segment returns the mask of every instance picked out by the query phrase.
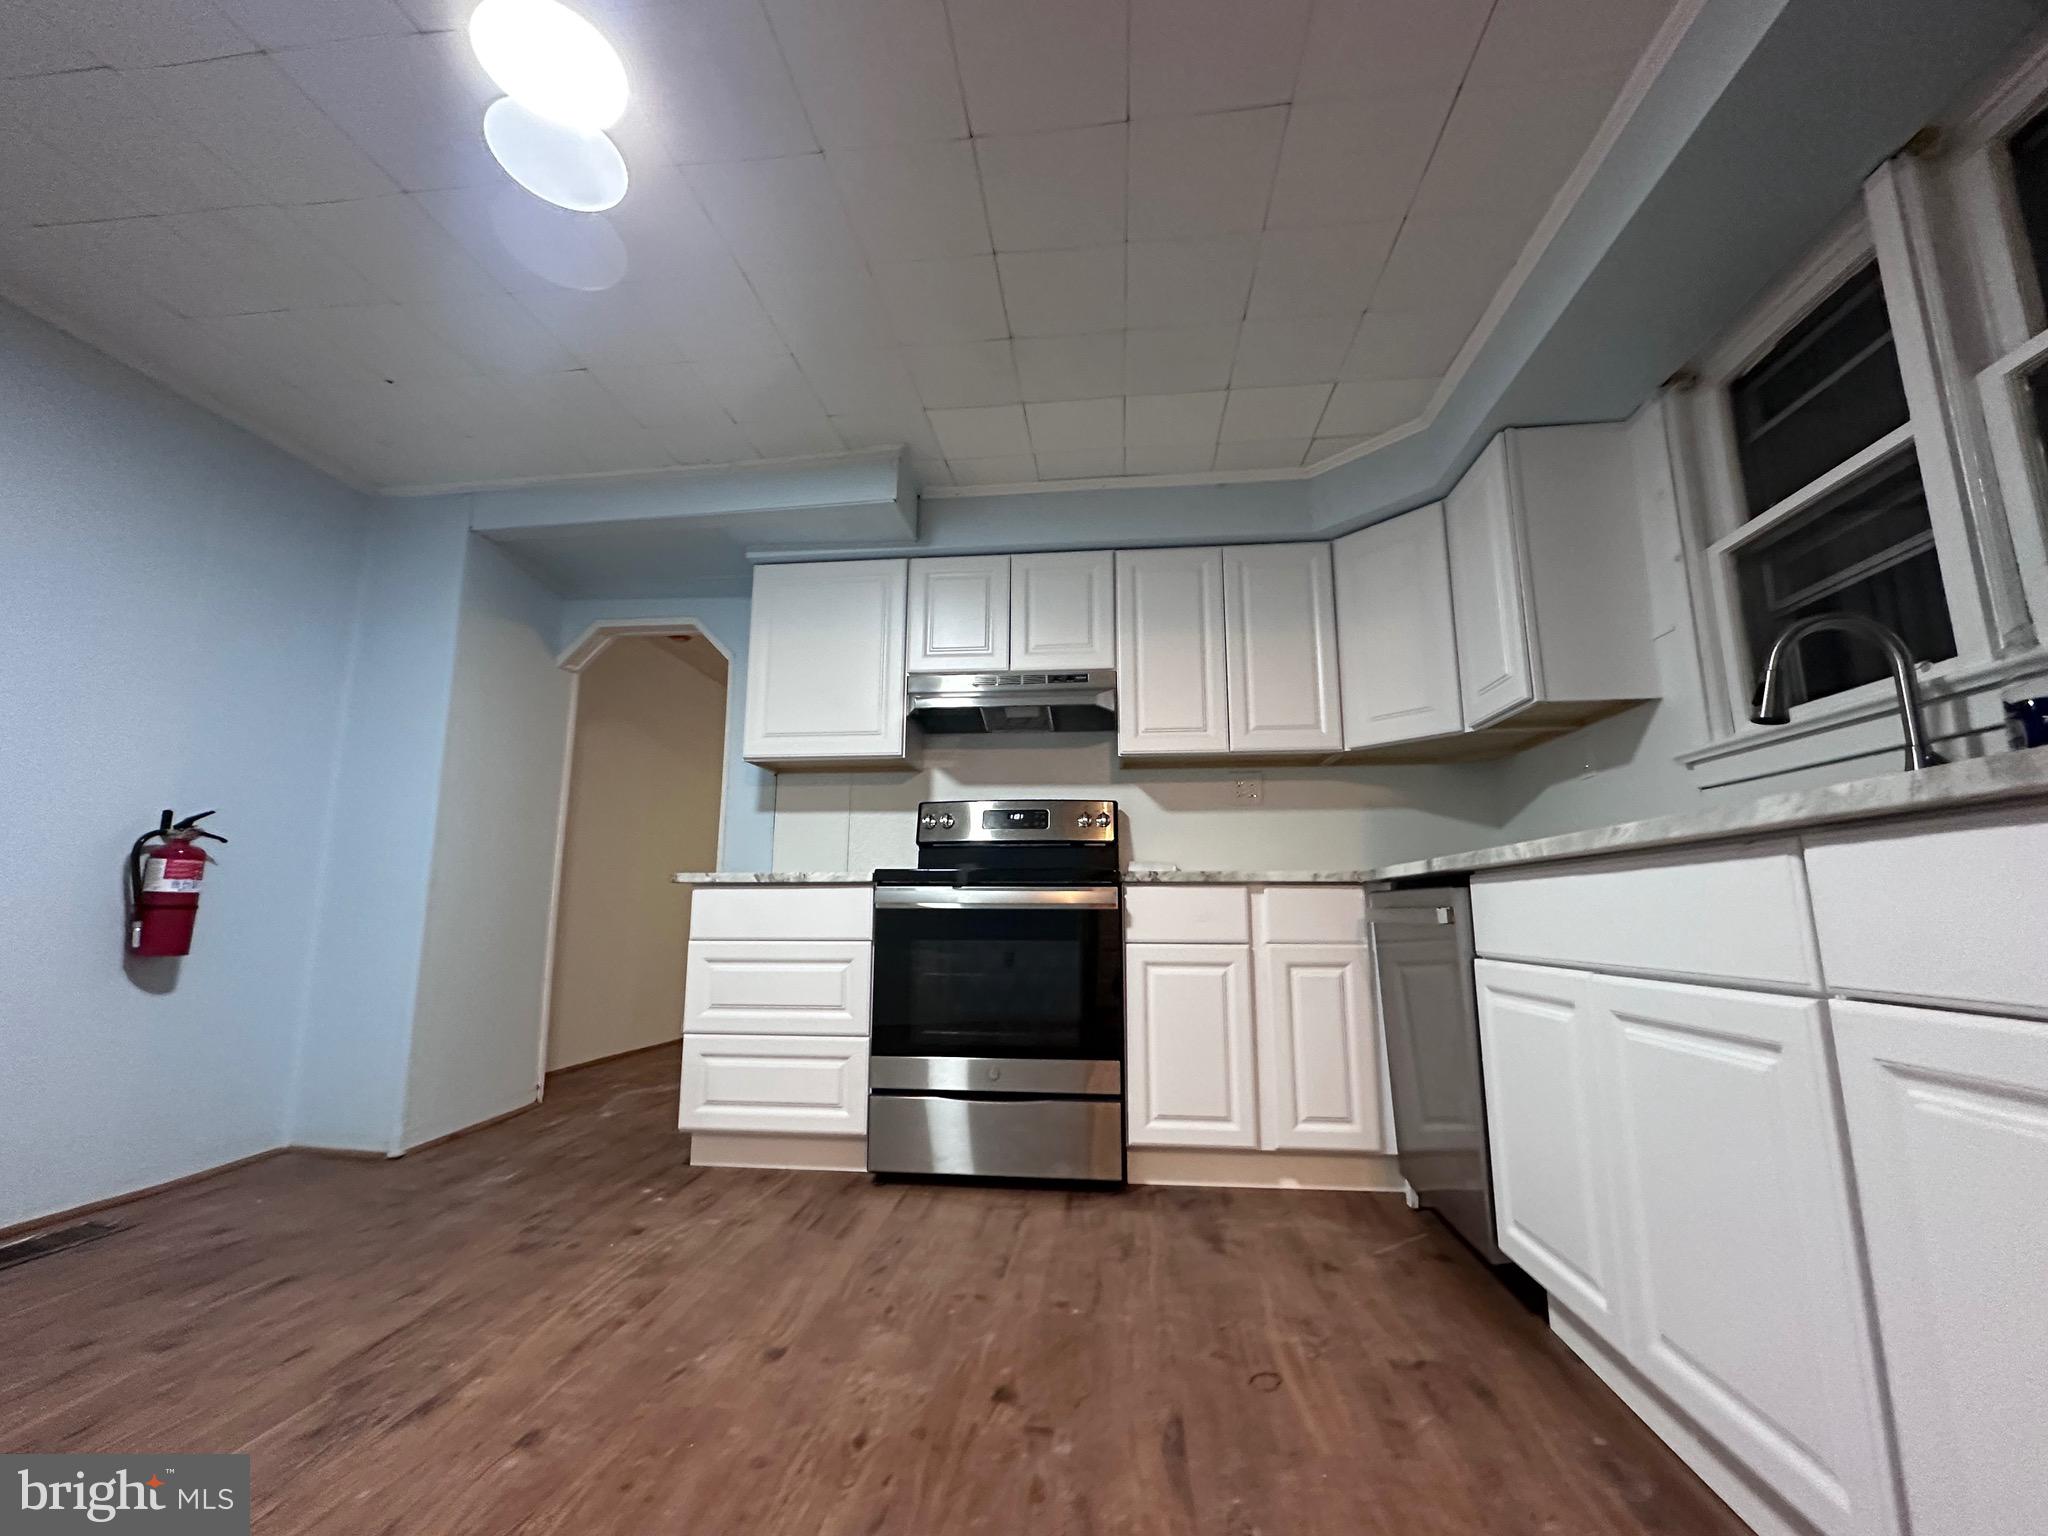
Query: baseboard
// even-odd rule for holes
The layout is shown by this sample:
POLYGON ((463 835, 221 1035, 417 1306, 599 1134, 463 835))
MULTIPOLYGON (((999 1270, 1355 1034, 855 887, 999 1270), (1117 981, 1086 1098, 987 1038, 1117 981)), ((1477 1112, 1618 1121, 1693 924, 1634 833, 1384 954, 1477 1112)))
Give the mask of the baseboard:
POLYGON ((32 1218, 0 1228, 0 1241, 5 1241, 151 1196, 168 1192, 273 1158, 290 1149, 285 1147, 274 1147, 135 1190, 70 1207, 32 1218))
POLYGON ((690 1135, 689 1161, 692 1166, 846 1172, 866 1172, 866 1138, 861 1136, 807 1136, 747 1133, 694 1133, 690 1135))
POLYGON ((541 1101, 537 1095, 534 1100, 474 1123, 448 1131, 402 1149, 392 1156, 412 1155, 437 1147, 457 1139, 492 1127, 538 1108, 541 1101))
POLYGON ((682 1037, 679 1033, 666 1039, 645 1045, 630 1047, 620 1051, 559 1067, 551 1067, 546 1070, 544 1081, 550 1082, 559 1077, 595 1067, 619 1062, 628 1058, 664 1049, 672 1050, 680 1045, 682 1037))
POLYGON ((1814 1527, 1789 1509, 1697 1428, 1602 1340, 1553 1298, 1549 1308, 1552 1331, 1758 1536, 1819 1536, 1814 1527))
POLYGON ((1134 1184, 1261 1189, 1330 1190, 1399 1194, 1404 1187, 1396 1158, 1390 1155, 1133 1147, 1127 1153, 1128 1182, 1134 1184))

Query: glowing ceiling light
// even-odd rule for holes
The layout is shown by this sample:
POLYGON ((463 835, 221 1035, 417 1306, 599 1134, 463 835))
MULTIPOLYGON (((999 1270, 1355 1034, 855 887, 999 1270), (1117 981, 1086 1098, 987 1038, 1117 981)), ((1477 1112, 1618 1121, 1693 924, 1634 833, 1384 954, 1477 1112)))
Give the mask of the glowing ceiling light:
POLYGON ((628 171, 617 148, 603 131, 581 132, 536 114, 508 97, 494 102, 486 111, 483 125, 486 142, 495 158, 512 178, 534 195, 560 207, 579 212, 600 212, 618 205, 628 189, 628 171))
POLYGON ((618 54, 595 25, 557 0, 484 0, 471 15, 468 32, 477 59, 490 78, 512 100, 539 117, 585 133, 597 133, 616 124, 626 109, 628 94, 626 74, 618 54))

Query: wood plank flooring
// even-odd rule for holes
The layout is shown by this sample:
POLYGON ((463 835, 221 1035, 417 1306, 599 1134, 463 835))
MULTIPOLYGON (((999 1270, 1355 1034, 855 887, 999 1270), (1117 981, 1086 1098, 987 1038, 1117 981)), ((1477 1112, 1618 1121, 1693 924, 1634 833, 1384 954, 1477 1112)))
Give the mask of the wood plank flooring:
POLYGON ((1739 1536, 1737 1520, 1450 1237, 1388 1196, 1142 1189, 1114 1195, 873 1184, 866 1177, 690 1169, 673 1123, 677 1058, 670 1047, 563 1075, 535 1112, 391 1164, 288 1155, 121 1207, 129 1231, 0 1274, 0 1449, 250 1452, 257 1532, 464 1535, 673 1531, 719 1536, 952 1536, 968 1532, 1270 1536, 1739 1536))

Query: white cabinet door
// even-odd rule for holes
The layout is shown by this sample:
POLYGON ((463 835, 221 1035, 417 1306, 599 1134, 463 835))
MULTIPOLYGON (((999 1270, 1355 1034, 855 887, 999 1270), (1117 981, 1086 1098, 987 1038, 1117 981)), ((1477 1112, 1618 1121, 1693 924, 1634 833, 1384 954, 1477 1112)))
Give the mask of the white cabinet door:
POLYGON ((1465 726, 1476 729, 1516 711, 1533 700, 1537 692, 1525 597, 1526 578, 1521 550, 1509 433, 1498 435, 1451 492, 1445 504, 1455 635, 1465 726))
POLYGON ((1257 953, 1256 1030, 1262 1147, 1267 1149, 1347 1152, 1388 1150, 1382 1113, 1383 1056, 1367 952, 1362 945, 1262 945, 1257 953))
POLYGON ((1572 1314, 1618 1349, 1626 1349, 1610 1131, 1608 1040, 1592 1000, 1593 978, 1582 972, 1480 960, 1475 967, 1499 1245, 1572 1314))
POLYGON ((1230 547, 1223 552, 1229 743, 1234 752, 1331 753, 1343 747, 1330 545, 1319 543, 1230 547))
POLYGON ((1230 750, 1227 710, 1222 551, 1218 549, 1168 549, 1119 552, 1115 555, 1118 719, 1118 750, 1122 755, 1221 754, 1230 750))
POLYGON ((1839 1068, 1912 1530, 1916 1536, 1967 1536, 2040 1530, 2048 1503, 2048 1254, 2048 1023, 1877 1004, 1840 1002, 1831 1004, 1839 1068))
POLYGON ((905 614, 908 561, 888 560, 760 566, 755 571, 749 645, 744 756, 752 761, 898 759, 905 757, 905 614))
POLYGON ((1345 747, 1353 749, 1458 734, 1464 725, 1443 504, 1437 502, 1345 536, 1333 544, 1341 705, 1345 747))
POLYGON ((1076 670, 1105 669, 1115 666, 1115 580, 1113 555, 1106 552, 1017 555, 1010 558, 1010 667, 1016 670, 1076 670))
POLYGON ((1255 1148, 1258 1144, 1252 1013, 1251 951, 1238 945, 1127 945, 1127 1109, 1130 1146, 1255 1148))
POLYGON ((909 564, 908 672, 929 672, 1005 670, 1011 665, 1011 560, 1007 555, 912 559, 909 564))
POLYGON ((684 1034, 710 1033, 864 1035, 869 1034, 872 945, 865 941, 768 941, 707 939, 687 944, 684 1034))
POLYGON ((682 1130, 824 1135, 865 1134, 869 1043, 865 1037, 712 1035, 684 1036, 679 1125, 682 1130))
POLYGON ((1671 983, 1600 978, 1593 983, 1601 1020, 1614 1043, 1615 1166, 1622 1188, 1623 1268, 1633 1287, 1630 1358, 1646 1376, 1819 1531, 1855 1536, 1898 1531, 1871 1328, 1863 1294, 1840 1127, 1827 1058, 1824 1006, 1815 1000, 1671 983))

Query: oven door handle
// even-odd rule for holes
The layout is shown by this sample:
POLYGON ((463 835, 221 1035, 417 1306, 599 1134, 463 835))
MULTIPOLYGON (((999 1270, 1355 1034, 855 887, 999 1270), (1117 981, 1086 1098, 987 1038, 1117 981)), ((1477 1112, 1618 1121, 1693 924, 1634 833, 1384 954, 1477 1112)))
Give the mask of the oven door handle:
POLYGON ((875 892, 876 909, 907 910, 991 910, 1050 908, 1116 909, 1120 903, 1120 890, 1114 886, 1073 888, 993 887, 964 888, 942 887, 878 887, 875 892))

